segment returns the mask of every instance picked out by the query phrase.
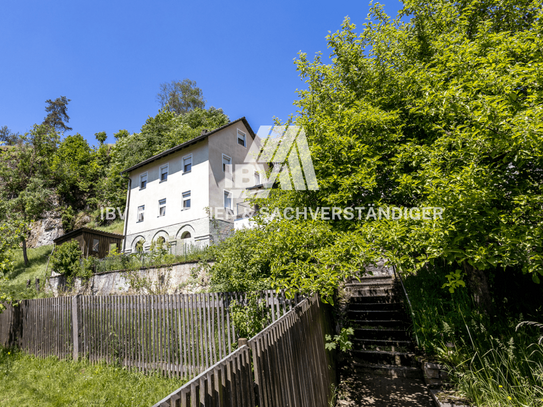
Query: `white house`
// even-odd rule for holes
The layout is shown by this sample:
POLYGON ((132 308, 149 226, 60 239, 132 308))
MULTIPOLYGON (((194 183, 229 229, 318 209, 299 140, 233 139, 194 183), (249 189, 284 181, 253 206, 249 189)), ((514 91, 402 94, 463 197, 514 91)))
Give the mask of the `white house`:
MULTIPOLYGON (((227 180, 232 178, 232 166, 244 163, 256 136, 244 117, 225 125, 156 155, 122 172, 129 174, 125 227, 124 252, 134 252, 140 240, 144 249, 148 249, 152 242, 162 237, 173 246, 174 251, 181 245, 208 245, 234 228, 234 219, 247 207, 242 197, 236 198, 227 180)), ((261 184, 261 176, 266 176, 256 171, 249 175, 250 179, 248 184, 253 186, 261 184)))

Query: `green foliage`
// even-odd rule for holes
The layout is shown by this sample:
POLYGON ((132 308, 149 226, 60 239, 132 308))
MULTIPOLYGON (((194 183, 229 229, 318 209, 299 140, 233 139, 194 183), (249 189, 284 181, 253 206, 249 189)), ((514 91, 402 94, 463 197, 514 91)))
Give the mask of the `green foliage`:
POLYGON ((328 350, 333 350, 339 348, 342 352, 346 352, 352 349, 352 343, 350 339, 354 334, 353 328, 348 328, 342 328, 340 334, 333 337, 333 339, 331 335, 325 335, 325 341, 326 339, 325 348, 328 350))
POLYGON ((0 127, 0 145, 14 146, 18 143, 20 139, 20 135, 17 133, 13 133, 7 126, 4 126, 0 127))
POLYGON ((75 221, 75 216, 73 208, 69 206, 63 209, 61 217, 62 227, 65 233, 67 233, 73 230, 75 221))
POLYGON ((74 240, 63 243, 57 247, 56 247, 50 260, 52 269, 53 270, 65 276, 69 279, 79 276, 81 272, 81 266, 80 261, 82 257, 82 253, 78 242, 74 240))
POLYGON ((64 96, 62 96, 54 100, 46 100, 47 105, 45 110, 48 114, 44 119, 43 125, 50 129, 52 131, 57 131, 62 132, 72 130, 72 128, 68 127, 66 123, 68 123, 70 118, 67 113, 67 105, 71 101, 64 96))
POLYGON ((159 374, 146 374, 104 364, 92 364, 86 361, 59 360, 53 357, 43 358, 27 355, 19 351, 0 349, 0 403, 7 406, 26 405, 50 407, 57 406, 120 406, 131 407, 152 405, 183 385, 186 379, 166 378, 159 374))
POLYGON ((491 1, 466 3, 406 1, 398 18, 393 20, 385 14, 381 5, 375 5, 360 33, 347 18, 340 30, 327 36, 331 63, 325 63, 318 54, 312 62, 302 52, 296 66, 308 86, 298 92, 299 118, 294 122, 305 129, 319 186, 319 191, 286 191, 275 195, 270 204, 280 207, 311 207, 368 208, 370 204, 386 208, 435 207, 444 208, 443 217, 431 221, 407 219, 358 219, 329 221, 329 227, 334 234, 321 254, 331 261, 302 263, 298 278, 283 275, 281 268, 272 270, 272 277, 285 286, 308 287, 334 281, 336 269, 362 260, 369 262, 385 257, 405 271, 415 271, 439 259, 445 259, 453 270, 462 269, 459 279, 452 275, 451 288, 467 283, 485 308, 492 302, 485 294, 485 281, 476 278, 482 270, 488 279, 503 271, 520 270, 533 276, 536 283, 543 274, 543 143, 543 109, 540 72, 543 68, 542 1, 491 1))
POLYGON ((230 314, 238 337, 243 338, 251 338, 264 329, 269 324, 270 318, 269 311, 264 300, 260 296, 258 292, 247 293, 246 304, 241 304, 237 301, 233 301, 230 306, 230 314))
POLYGON ((265 238, 265 231, 258 229, 248 229, 235 232, 233 236, 209 248, 211 255, 215 260, 214 265, 210 267, 211 282, 214 291, 225 292, 246 292, 262 290, 271 287, 265 280, 269 275, 269 259, 264 247, 263 239, 265 238))
POLYGON ((205 103, 202 90, 196 86, 196 82, 185 78, 183 81, 172 81, 169 83, 164 83, 160 85, 160 91, 157 95, 157 99, 162 107, 178 115, 184 114, 194 109, 204 109, 205 103))
POLYGON ((451 367, 451 376, 457 390, 478 406, 512 405, 517 406, 537 406, 543 395, 543 347, 537 343, 541 335, 537 323, 519 323, 521 319, 538 319, 543 309, 540 299, 543 295, 543 287, 531 283, 530 278, 520 271, 514 272, 515 281, 509 280, 507 273, 502 273, 492 280, 490 286, 496 314, 490 317, 482 313, 477 305, 465 290, 446 291, 440 288, 456 270, 451 270, 445 265, 438 267, 430 267, 419 270, 417 275, 406 276, 405 283, 414 311, 413 328, 425 352, 451 367))

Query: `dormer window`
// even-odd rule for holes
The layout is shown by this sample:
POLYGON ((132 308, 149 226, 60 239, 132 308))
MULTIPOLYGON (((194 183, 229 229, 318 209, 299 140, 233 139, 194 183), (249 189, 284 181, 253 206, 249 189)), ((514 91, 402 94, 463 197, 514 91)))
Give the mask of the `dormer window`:
POLYGON ((183 157, 183 173, 187 173, 191 172, 192 166, 192 155, 188 155, 190 156, 183 157))
POLYGON ((163 182, 167 181, 168 177, 169 167, 169 165, 167 164, 160 167, 160 182, 163 182))
POLYGON ((240 130, 238 128, 237 133, 237 140, 238 144, 244 147, 246 147, 246 134, 240 130))
POLYGON ((140 190, 144 189, 146 188, 148 176, 147 173, 143 173, 145 174, 140 175, 140 190))

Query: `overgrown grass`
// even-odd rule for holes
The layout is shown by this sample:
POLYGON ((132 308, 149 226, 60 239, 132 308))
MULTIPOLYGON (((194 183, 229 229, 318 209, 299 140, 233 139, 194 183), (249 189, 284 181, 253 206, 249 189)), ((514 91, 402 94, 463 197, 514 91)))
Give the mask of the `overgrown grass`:
POLYGON ((44 295, 42 290, 41 294, 36 291, 35 286, 35 279, 39 278, 42 288, 45 281, 47 262, 53 248, 53 244, 36 248, 27 249, 27 254, 29 261, 29 265, 25 267, 22 249, 17 249, 14 255, 14 270, 7 277, 2 284, 3 290, 9 293, 12 297, 16 299, 35 298, 44 295), (27 280, 31 280, 31 287, 27 288, 27 280))
POLYGON ((102 226, 97 226, 96 222, 92 221, 88 224, 85 226, 87 227, 95 229, 106 232, 118 234, 123 235, 124 233, 124 221, 119 219, 109 224, 102 226))
POLYGON ((406 285, 415 313, 413 328, 424 350, 452 368, 451 377, 458 391, 478 406, 543 406, 543 346, 537 343, 541 334, 537 326, 525 326, 515 329, 520 321, 540 319, 543 306, 540 288, 521 275, 503 274, 495 278, 491 287, 494 299, 495 315, 487 316, 477 308, 466 289, 458 289, 452 294, 441 287, 446 281, 447 269, 429 269, 420 271, 418 275, 406 277, 406 285), (527 296, 528 302, 522 303, 527 296))
POLYGON ((151 406, 181 386, 184 380, 163 378, 157 374, 147 375, 117 367, 104 365, 93 365, 84 361, 66 361, 51 357, 42 359, 19 352, 0 348, 0 406, 7 406, 109 406, 122 407, 151 406))

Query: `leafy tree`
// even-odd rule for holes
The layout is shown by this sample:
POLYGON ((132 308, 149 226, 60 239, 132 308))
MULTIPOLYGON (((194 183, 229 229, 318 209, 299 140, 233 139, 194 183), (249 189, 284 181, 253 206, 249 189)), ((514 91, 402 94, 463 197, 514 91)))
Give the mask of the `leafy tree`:
POLYGON ((196 108, 203 109, 205 108, 205 103, 202 90, 196 86, 196 82, 185 78, 183 81, 172 81, 168 83, 164 83, 160 85, 160 91, 157 95, 157 100, 159 101, 161 108, 165 108, 177 115, 184 114, 196 108))
POLYGON ((68 123, 70 118, 67 113, 67 105, 71 101, 64 96, 55 99, 54 101, 49 99, 46 102, 47 105, 45 110, 48 113, 44 120, 42 124, 56 131, 61 132, 72 130, 72 128, 68 127, 66 123, 68 123))
POLYGON ((106 132, 97 132, 99 133, 95 133, 95 136, 98 141, 99 141, 100 145, 103 145, 106 140, 107 140, 107 136, 106 132))
POLYGON ((306 130, 320 191, 283 192, 267 205, 350 208, 376 206, 389 207, 444 207, 443 217, 431 221, 407 219, 365 219, 337 220, 328 222, 336 236, 319 257, 309 256, 286 273, 278 269, 273 274, 279 283, 313 287, 320 281, 325 291, 331 291, 336 264, 349 268, 350 262, 371 261, 385 257, 405 271, 414 271, 440 258, 453 265, 448 287, 453 289, 467 283, 481 308, 491 312, 493 304, 488 285, 496 273, 513 269, 530 273, 536 284, 543 273, 543 138, 542 79, 543 59, 542 12, 541 1, 487 1, 461 2, 408 0, 395 21, 387 16, 380 5, 374 7, 361 33, 347 18, 341 30, 327 37, 332 63, 324 63, 318 54, 312 62, 302 52, 296 66, 308 88, 299 92, 300 116, 296 123, 306 130))
POLYGON ((55 131, 51 132, 49 127, 35 125, 31 132, 21 137, 22 143, 14 148, 4 152, 0 161, 0 198, 1 210, 0 215, 3 220, 23 225, 21 235, 23 253, 25 265, 29 265, 26 250, 26 241, 30 223, 39 219, 44 212, 53 206, 55 195, 53 183, 52 159, 58 146, 59 138, 55 131))
POLYGON ((17 248, 19 242, 18 238, 22 232, 20 224, 2 221, 0 224, 0 233, 2 237, 0 240, 0 314, 5 308, 5 303, 11 302, 12 299, 10 294, 2 288, 3 282, 9 274, 13 271, 14 265, 13 251, 17 248))
POLYGON ((52 169, 55 174, 57 180, 56 185, 57 192, 65 203, 72 206, 76 209, 81 209, 85 207, 88 199, 92 196, 95 189, 97 176, 100 171, 99 164, 96 160, 96 152, 89 146, 87 141, 79 134, 68 136, 61 142, 52 159, 52 169))
POLYGON ((20 136, 18 133, 14 133, 6 126, 2 126, 4 127, 0 127, 0 145, 3 144, 10 146, 16 145, 19 140, 20 140, 20 136))

